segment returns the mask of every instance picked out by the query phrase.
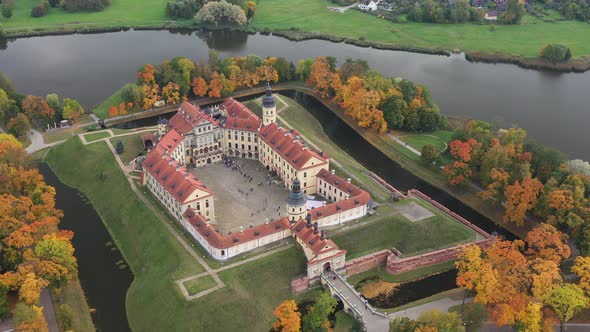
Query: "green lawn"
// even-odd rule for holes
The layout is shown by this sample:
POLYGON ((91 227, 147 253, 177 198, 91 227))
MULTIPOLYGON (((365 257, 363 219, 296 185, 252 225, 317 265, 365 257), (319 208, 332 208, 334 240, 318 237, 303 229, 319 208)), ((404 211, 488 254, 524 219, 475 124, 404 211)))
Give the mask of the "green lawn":
POLYGON ((428 144, 432 144, 439 153, 443 152, 446 148, 451 136, 453 132, 451 131, 437 131, 432 133, 418 134, 404 133, 400 133, 399 138, 415 149, 421 151, 422 147, 428 144))
POLYGON ((135 276, 127 295, 126 305, 129 323, 133 331, 229 331, 250 330, 257 331, 268 330, 273 320, 272 311, 280 301, 291 298, 290 280, 305 273, 305 259, 302 253, 294 247, 245 265, 221 272, 219 277, 226 283, 227 287, 194 301, 186 301, 173 281, 205 270, 188 254, 130 189, 128 183, 117 166, 114 158, 104 142, 84 146, 76 137, 51 150, 46 160, 62 181, 81 190, 88 196, 119 247, 135 276))
POLYGON ((45 133, 43 134, 44 142, 47 143, 51 143, 56 142, 61 140, 65 140, 73 137, 77 135, 78 134, 86 132, 86 128, 68 128, 57 131, 45 133))
POLYGON ((110 140, 114 147, 117 141, 123 141, 124 151, 120 156, 124 164, 126 164, 144 152, 145 149, 141 140, 141 135, 147 134, 145 131, 144 133, 140 133, 126 136, 116 137, 110 139, 110 140))
POLYGON ((106 131, 100 131, 100 132, 85 134, 84 137, 85 138, 87 142, 92 142, 101 139, 105 138, 110 137, 110 133, 106 131))
MULTIPOLYGON (((405 257, 416 253, 438 249, 462 242, 475 240, 475 233, 465 226, 439 213, 432 217, 413 222, 410 221, 400 214, 389 212, 381 208, 376 211, 381 214, 389 214, 388 217, 373 221, 359 227, 352 232, 339 233, 332 236, 332 240, 342 248, 347 250, 347 259, 352 259, 380 250, 394 247, 400 250, 405 257)), ((403 200, 405 205, 411 200, 403 200)), ((414 199, 410 201, 419 201, 414 199)))
MULTIPOLYGON (((279 113, 279 118, 283 119, 290 125, 294 127, 306 138, 310 140, 321 149, 329 154, 331 158, 341 164, 344 167, 340 171, 351 177, 356 184, 359 184, 370 192, 375 200, 383 202, 389 199, 390 194, 366 175, 369 171, 361 164, 330 140, 330 139, 325 133, 319 121, 310 113, 293 100, 287 97, 281 95, 280 97, 290 106, 279 113)), ((331 167, 336 166, 333 161, 331 167)))
POLYGON ((376 276, 385 281, 395 283, 400 283, 415 280, 427 276, 447 271, 454 269, 454 262, 453 261, 432 265, 407 272, 393 275, 386 271, 384 265, 349 277, 347 280, 351 285, 356 286, 361 281, 370 277, 376 276))
POLYGON ((190 296, 206 290, 212 288, 216 286, 216 282, 215 281, 211 276, 207 275, 204 276, 196 279, 194 279, 190 280, 184 283, 184 284, 190 296))
POLYGON ((355 320, 352 316, 347 313, 343 311, 339 311, 335 313, 336 318, 336 322, 335 326, 333 330, 335 332, 349 332, 351 329, 353 325, 354 320, 355 320))
POLYGON ((301 30, 357 39, 363 37, 367 40, 400 45, 430 48, 440 48, 451 50, 500 52, 537 58, 541 47, 548 43, 561 43, 571 47, 574 57, 590 54, 590 24, 577 21, 563 21, 552 23, 543 22, 537 19, 531 20, 529 24, 513 25, 497 25, 495 31, 490 31, 489 25, 461 24, 395 23, 354 10, 349 10, 342 14, 329 11, 326 7, 335 5, 327 0, 259 0, 256 14, 251 25, 259 30, 266 29, 288 30, 293 28, 301 30))
MULTIPOLYGON (((49 12, 46 16, 39 18, 33 18, 30 16, 31 8, 40 2, 37 0, 19 0, 13 13, 13 17, 9 19, 2 18, 2 23, 8 31, 19 28, 34 28, 38 30, 86 26, 94 27, 125 26, 131 26, 162 25, 168 20, 165 16, 165 10, 166 0, 113 0, 111 5, 101 12, 87 12, 69 13, 59 8, 50 8, 49 12)), ((184 24, 191 23, 191 20, 181 20, 178 24, 184 24)))

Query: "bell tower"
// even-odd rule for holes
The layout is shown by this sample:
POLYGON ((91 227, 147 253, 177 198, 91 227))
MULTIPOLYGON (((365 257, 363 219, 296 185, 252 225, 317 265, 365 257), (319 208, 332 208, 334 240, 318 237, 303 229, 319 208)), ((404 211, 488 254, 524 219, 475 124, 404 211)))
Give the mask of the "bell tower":
POLYGON ((263 126, 266 126, 272 123, 276 123, 276 100, 272 93, 272 90, 268 81, 266 86, 265 93, 262 99, 263 126))
POLYGON ((306 206, 307 196, 302 192, 299 179, 295 178, 292 185, 292 189, 288 195, 288 201, 286 206, 287 210, 288 216, 289 221, 297 221, 302 218, 305 218, 307 211, 306 206))

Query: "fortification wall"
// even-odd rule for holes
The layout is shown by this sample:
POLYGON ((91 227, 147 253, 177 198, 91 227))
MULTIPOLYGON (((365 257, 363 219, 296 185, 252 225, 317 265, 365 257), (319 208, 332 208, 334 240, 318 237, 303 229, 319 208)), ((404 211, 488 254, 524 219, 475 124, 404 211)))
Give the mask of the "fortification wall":
POLYGON ((385 262, 386 262, 388 257, 394 254, 389 250, 382 250, 348 261, 345 266, 346 274, 350 276, 356 274, 361 273, 379 266, 384 266, 385 262))

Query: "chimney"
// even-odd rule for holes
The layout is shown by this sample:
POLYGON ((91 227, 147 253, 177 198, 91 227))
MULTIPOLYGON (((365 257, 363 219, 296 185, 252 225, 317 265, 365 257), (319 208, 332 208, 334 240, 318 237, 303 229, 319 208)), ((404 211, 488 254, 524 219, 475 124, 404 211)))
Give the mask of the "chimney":
POLYGON ((187 171, 184 175, 184 178, 187 179, 188 179, 190 175, 187 171))
POLYGON ((325 234, 324 230, 321 230, 321 234, 320 238, 321 240, 325 240, 326 236, 325 238, 325 234))
POLYGON ((180 164, 179 166, 178 164, 176 167, 176 172, 179 172, 181 168, 180 164))
POLYGON ((335 174, 335 170, 333 169, 329 172, 331 172, 331 174, 335 174))
POLYGON ((306 218, 306 220, 307 224, 311 225, 311 213, 307 213, 306 218))
POLYGON ((173 165, 174 161, 172 158, 168 160, 168 164, 171 165, 173 165))
POLYGON ((351 183, 351 178, 347 178, 346 181, 347 183, 351 183))
POLYGON ((164 154, 166 153, 162 154, 162 159, 166 159, 166 154, 164 154))

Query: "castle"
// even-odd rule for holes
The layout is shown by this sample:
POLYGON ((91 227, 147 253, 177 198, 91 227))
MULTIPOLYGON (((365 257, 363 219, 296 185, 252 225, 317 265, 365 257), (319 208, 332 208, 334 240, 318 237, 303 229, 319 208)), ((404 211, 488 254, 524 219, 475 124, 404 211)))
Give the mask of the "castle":
POLYGON ((142 164, 141 182, 203 247, 215 259, 224 260, 265 245, 293 236, 301 245, 308 260, 308 278, 318 277, 323 268, 339 269, 344 267, 346 251, 340 249, 318 228, 336 225, 365 216, 372 205, 370 194, 329 170, 330 157, 324 152, 315 151, 303 142, 298 131, 285 129, 277 124, 276 100, 268 83, 262 101, 262 120, 242 103, 230 98, 216 107, 202 110, 187 102, 182 103, 175 114, 169 121, 159 120, 154 146, 142 164), (214 192, 187 170, 186 165, 197 168, 222 161, 226 158, 241 158, 257 160, 269 171, 281 179, 283 185, 290 190, 286 204, 287 216, 231 234, 221 234, 211 223, 215 221, 214 192), (327 201, 320 206, 308 206, 308 195, 320 195, 327 201))

